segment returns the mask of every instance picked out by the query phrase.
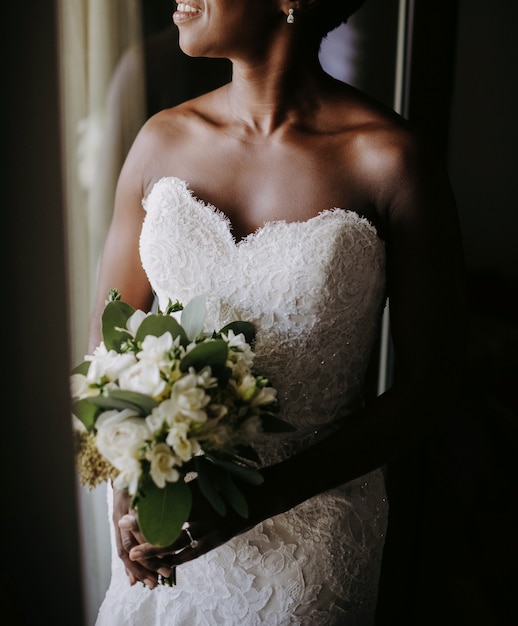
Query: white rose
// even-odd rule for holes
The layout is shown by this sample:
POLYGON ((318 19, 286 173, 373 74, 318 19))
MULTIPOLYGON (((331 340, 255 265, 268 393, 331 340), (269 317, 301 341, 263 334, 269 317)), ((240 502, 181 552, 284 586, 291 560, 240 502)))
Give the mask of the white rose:
POLYGON ((180 475, 175 467, 176 460, 169 446, 164 443, 159 443, 146 453, 146 457, 150 464, 150 474, 152 479, 159 488, 164 488, 166 482, 175 482, 179 480, 180 475))
POLYGON ((145 420, 137 415, 130 409, 125 409, 121 411, 111 410, 103 412, 96 421, 97 439, 97 446, 102 455, 106 457, 115 467, 121 471, 128 458, 138 459, 140 450, 145 444, 146 439, 151 439, 151 434, 145 420))
POLYGON ((119 381, 119 385, 121 389, 137 392, 155 397, 159 396, 164 392, 166 385, 165 381, 161 377, 160 369, 156 363, 146 361, 142 361, 136 363, 120 374, 119 381))

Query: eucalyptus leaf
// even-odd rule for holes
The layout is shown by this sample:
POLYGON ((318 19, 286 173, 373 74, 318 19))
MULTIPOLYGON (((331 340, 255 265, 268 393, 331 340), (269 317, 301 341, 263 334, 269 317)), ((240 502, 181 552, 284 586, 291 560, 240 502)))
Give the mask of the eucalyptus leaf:
POLYGON ((269 433, 273 433, 292 432, 296 430, 294 426, 283 420, 268 412, 261 412, 261 419, 263 431, 269 433))
POLYGON ((137 408, 140 415, 149 415, 155 407, 157 407, 159 403, 151 396, 137 392, 119 389, 113 389, 106 392, 108 398, 120 401, 127 404, 126 408, 137 408))
POLYGON ((100 411, 99 407, 91 403, 89 399, 82 399, 73 403, 71 409, 73 413, 84 425, 90 432, 93 429, 95 424, 95 420, 100 411))
POLYGON ((187 345, 189 341, 181 325, 177 322, 175 318, 169 315, 153 314, 154 315, 149 315, 143 320, 138 329, 135 338, 136 341, 143 341, 147 335, 159 337, 165 333, 170 332, 173 338, 180 337, 180 341, 183 346, 187 345))
POLYGON ((81 374, 86 376, 90 367, 91 363, 91 361, 87 361, 85 360, 78 364, 71 372, 71 374, 81 374))
POLYGON ((202 493, 217 513, 223 516, 226 514, 226 507, 223 499, 221 495, 224 485, 224 470, 220 467, 218 467, 209 461, 204 457, 195 457, 195 462, 198 484, 202 493))
POLYGON ((205 295, 200 295, 193 298, 184 308, 181 313, 181 324, 189 340, 194 341, 202 332, 204 326, 206 315, 206 299, 205 295))
POLYGON ((244 321, 237 320, 230 323, 223 327, 219 332, 227 335, 229 330, 233 330, 234 335, 243 334, 248 344, 252 344, 255 338, 256 330, 255 332, 255 327, 252 323, 244 321))
POLYGON ((122 343, 128 339, 128 333, 116 329, 126 328, 127 320, 135 311, 132 306, 125 302, 119 300, 108 302, 104 310, 102 317, 102 328, 103 340, 107 350, 115 350, 120 353, 122 343))
POLYGON ((136 505, 139 528, 147 542, 156 546, 165 547, 173 543, 181 533, 183 524, 187 521, 191 510, 192 502, 192 493, 187 484, 182 480, 172 483, 167 482, 164 488, 159 488, 149 477, 145 484, 141 486, 141 490, 136 505))
POLYGON ((257 470, 253 468, 238 464, 234 462, 224 460, 214 455, 207 455, 214 464, 222 468, 227 472, 234 475, 244 481, 251 484, 258 485, 262 484, 264 481, 262 474, 257 470))
POLYGON ((235 452, 237 456, 246 460, 259 464, 261 459, 256 450, 250 445, 239 445, 235 447, 235 452))
POLYGON ((207 366, 211 366, 215 376, 220 370, 224 370, 228 354, 228 344, 223 340, 219 339, 215 339, 206 342, 200 343, 196 346, 182 358, 180 365, 180 370, 184 372, 188 371, 189 367, 193 367, 197 372, 207 366))
MULTIPOLYGON (((135 412, 137 415, 142 416, 148 415, 150 411, 146 411, 138 404, 124 397, 117 397, 113 395, 107 396, 101 395, 86 399, 92 404, 104 410, 120 410, 129 409, 135 412)), ((154 402, 152 398, 147 399, 154 402)), ((126 392, 130 394, 134 392, 126 392)), ((136 394, 140 396, 142 394, 136 394)))
POLYGON ((249 514, 248 504, 244 495, 234 482, 230 474, 227 474, 224 485, 224 490, 225 498, 236 512, 243 518, 247 518, 249 514))

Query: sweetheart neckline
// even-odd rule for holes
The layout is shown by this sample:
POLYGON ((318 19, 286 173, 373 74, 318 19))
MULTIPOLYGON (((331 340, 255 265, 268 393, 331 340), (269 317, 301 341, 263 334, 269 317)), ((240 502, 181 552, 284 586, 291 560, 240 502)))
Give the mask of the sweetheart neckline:
POLYGON ((191 200, 201 207, 208 210, 209 214, 214 216, 223 222, 226 226, 227 233, 237 249, 242 245, 259 237, 262 233, 270 228, 276 227, 280 225, 296 225, 300 227, 309 224, 330 214, 335 214, 349 216, 353 219, 353 223, 357 225, 363 225, 373 232, 377 239, 384 243, 375 225, 366 217, 351 209, 346 209, 342 207, 335 207, 321 210, 320 212, 306 220, 301 220, 287 221, 282 219, 276 220, 270 220, 265 222, 255 230, 240 238, 236 238, 233 232, 233 225, 229 217, 220 209, 214 205, 204 201, 196 196, 189 186, 188 182, 181 178, 174 176, 163 176, 154 182, 149 192, 143 197, 142 202, 145 210, 148 201, 151 196, 160 183, 175 182, 180 183, 182 188, 191 200))

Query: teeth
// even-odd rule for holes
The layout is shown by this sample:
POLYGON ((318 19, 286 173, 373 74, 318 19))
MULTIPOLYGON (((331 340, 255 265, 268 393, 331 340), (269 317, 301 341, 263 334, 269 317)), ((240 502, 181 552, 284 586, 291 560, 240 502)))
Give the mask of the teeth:
POLYGON ((177 10, 180 12, 191 12, 195 13, 199 11, 199 10, 187 4, 183 3, 178 3, 177 6, 177 10))

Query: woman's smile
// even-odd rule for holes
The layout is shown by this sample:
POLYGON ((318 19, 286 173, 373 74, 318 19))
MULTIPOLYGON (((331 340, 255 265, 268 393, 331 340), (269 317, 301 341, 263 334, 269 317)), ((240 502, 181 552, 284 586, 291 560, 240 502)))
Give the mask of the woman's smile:
POLYGON ((173 14, 173 20, 175 24, 197 17, 202 13, 201 9, 197 6, 191 3, 179 2, 176 10, 173 14))

